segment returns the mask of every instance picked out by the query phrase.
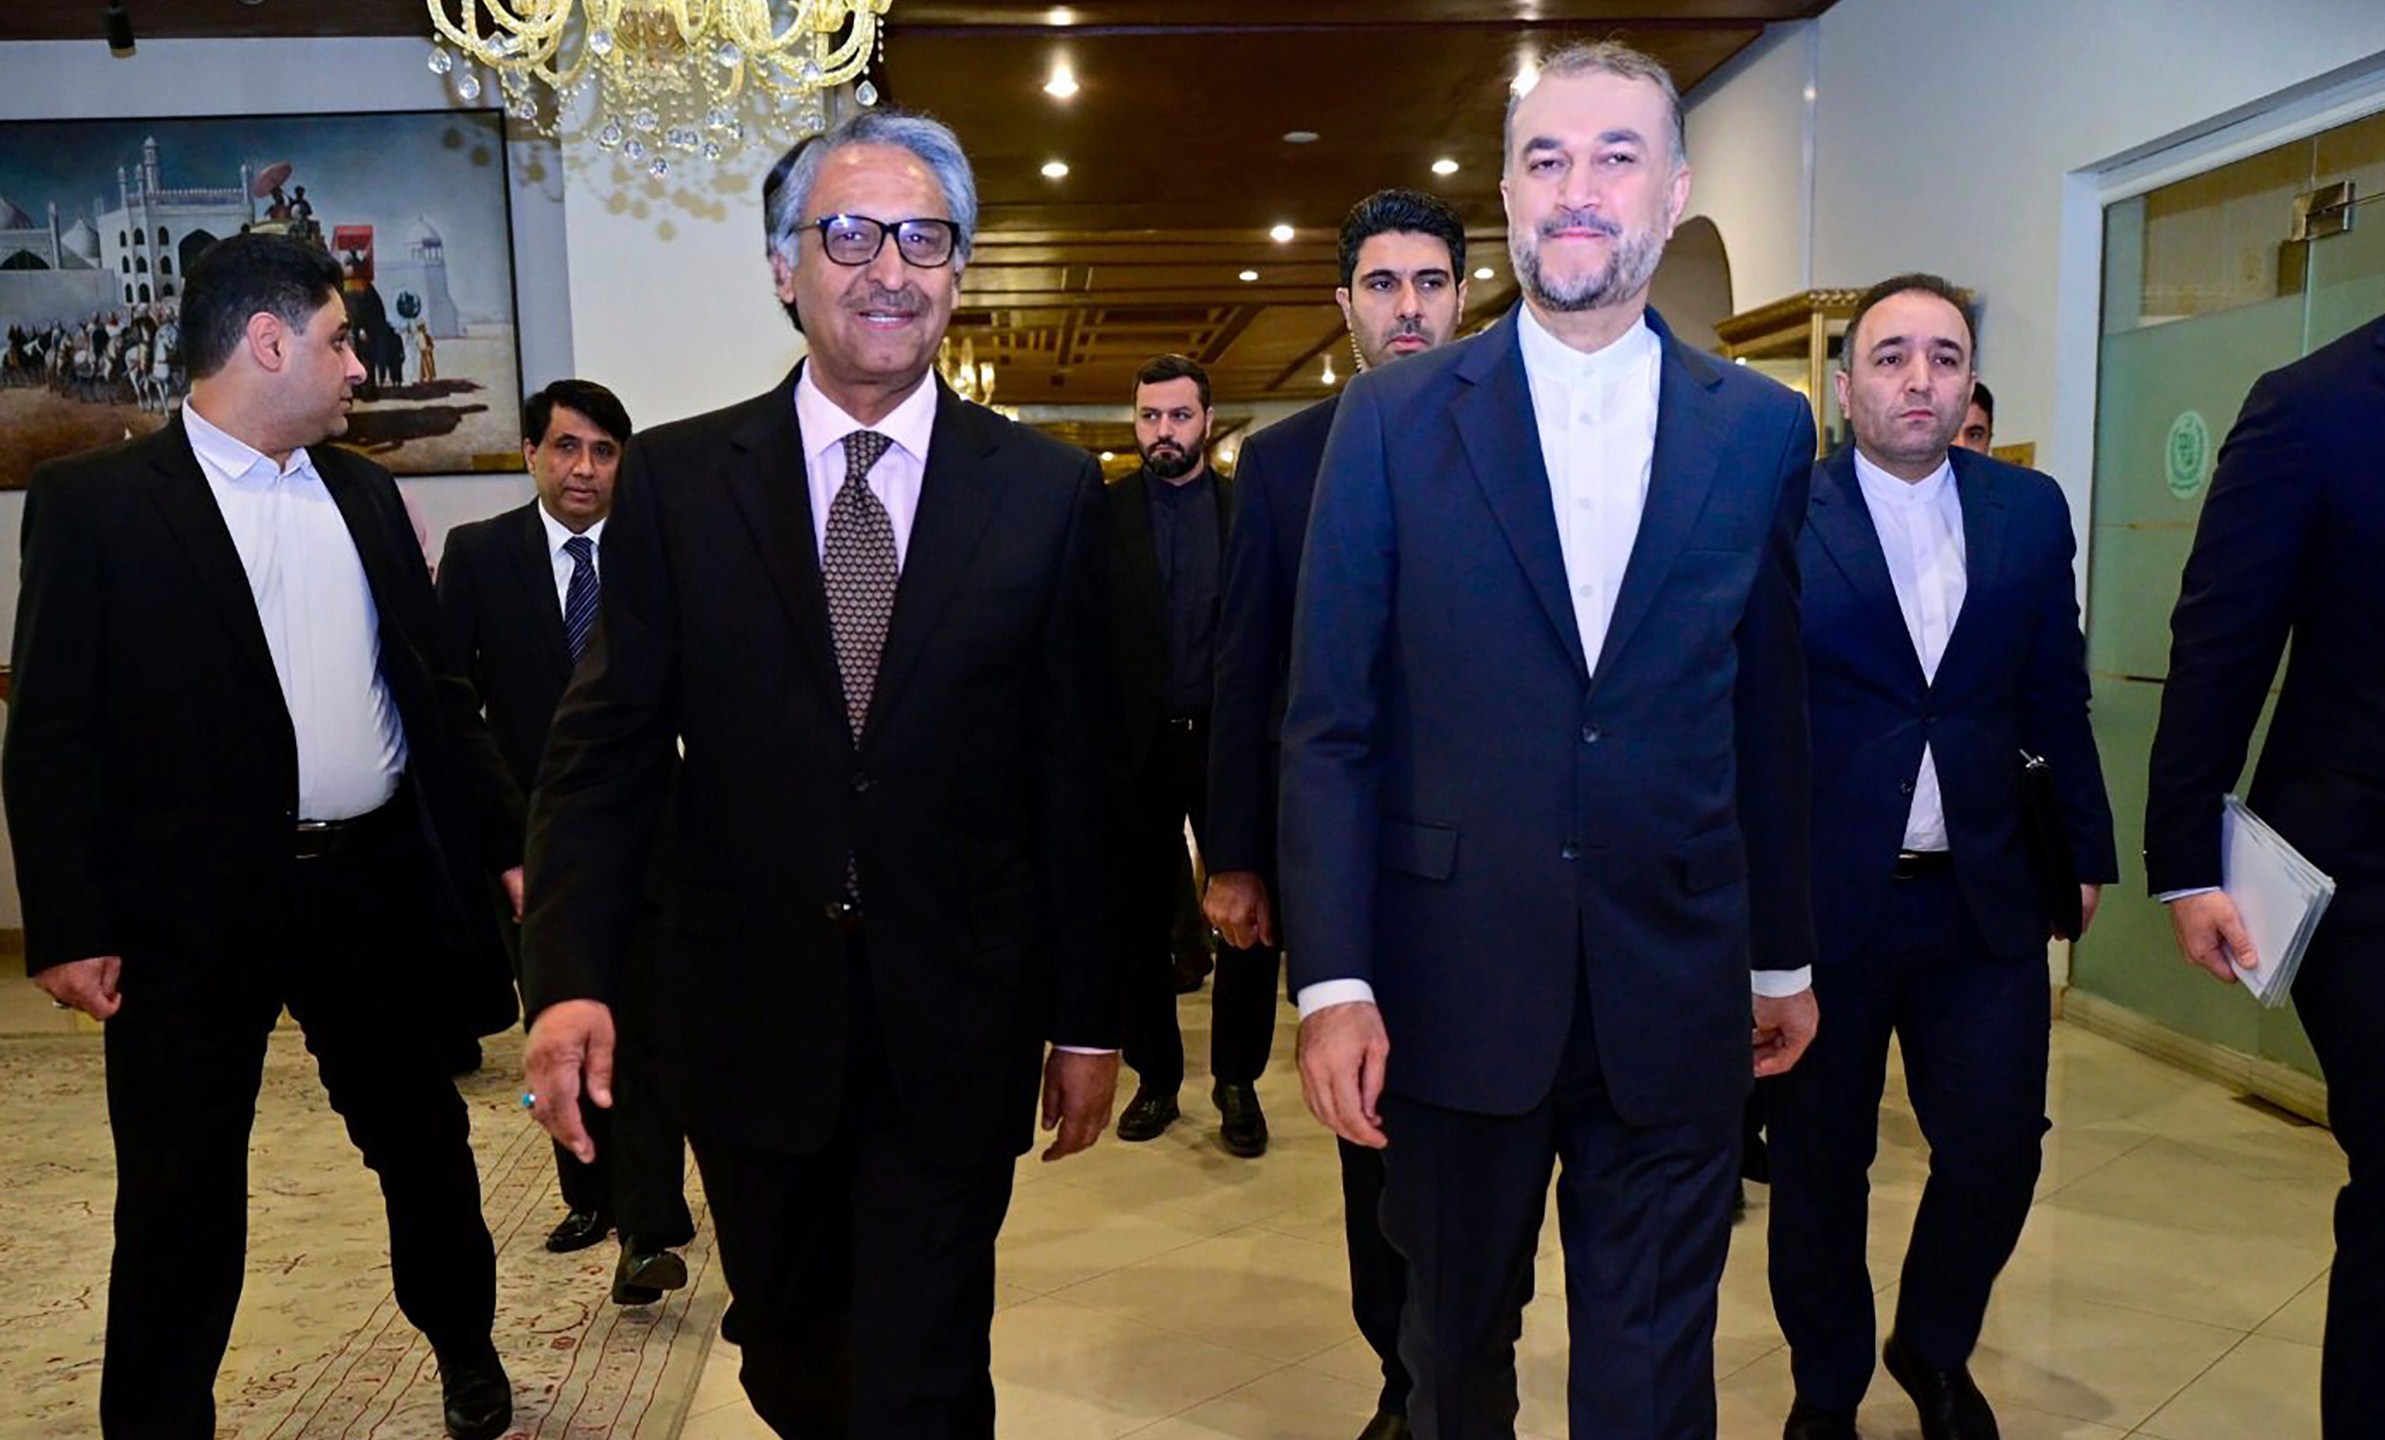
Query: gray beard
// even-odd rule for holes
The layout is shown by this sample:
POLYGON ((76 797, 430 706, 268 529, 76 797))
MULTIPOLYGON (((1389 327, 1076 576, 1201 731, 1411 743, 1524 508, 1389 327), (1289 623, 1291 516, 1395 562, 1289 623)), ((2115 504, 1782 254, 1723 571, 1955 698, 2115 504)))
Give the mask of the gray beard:
POLYGON ((1510 243, 1511 262, 1523 291, 1547 310, 1559 313, 1578 313, 1618 304, 1646 289, 1661 261, 1665 243, 1652 234, 1623 237, 1603 268, 1595 274, 1564 283, 1562 289, 1543 274, 1538 246, 1528 246, 1511 232, 1510 243))

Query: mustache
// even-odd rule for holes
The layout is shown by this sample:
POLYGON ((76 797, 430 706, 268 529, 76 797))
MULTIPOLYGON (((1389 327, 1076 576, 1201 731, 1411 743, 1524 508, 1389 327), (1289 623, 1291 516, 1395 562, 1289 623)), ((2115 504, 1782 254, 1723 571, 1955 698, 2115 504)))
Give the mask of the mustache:
POLYGON ((1540 237, 1547 238, 1565 230, 1584 229, 1607 238, 1617 238, 1622 232, 1621 223, 1590 208, 1561 207, 1558 211, 1538 223, 1537 230, 1540 237))
POLYGON ((872 283, 863 292, 846 296, 844 307, 852 311, 889 311, 906 315, 916 315, 927 309, 926 296, 915 287, 907 285, 899 289, 887 289, 872 283))

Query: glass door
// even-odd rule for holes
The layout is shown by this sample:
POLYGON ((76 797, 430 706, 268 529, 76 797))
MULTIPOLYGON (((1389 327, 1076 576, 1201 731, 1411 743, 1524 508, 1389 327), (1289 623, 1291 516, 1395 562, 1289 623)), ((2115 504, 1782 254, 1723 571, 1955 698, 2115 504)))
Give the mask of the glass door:
MULTIPOLYGON (((2097 733, 2118 829, 2123 875, 2072 962, 2071 983, 2186 1034, 2316 1075, 2316 1063, 2292 1010, 2269 1011, 2187 969, 2176 956, 2166 915, 2145 893, 2141 854, 2146 765, 2169 655, 2168 621, 2218 449, 2256 378, 2385 313, 2385 203, 2357 203, 2385 192, 2385 112, 2112 204, 2105 212, 2103 315, 2089 567, 2089 651, 2097 733)), ((2266 736, 2266 713, 2252 753, 2266 736)))

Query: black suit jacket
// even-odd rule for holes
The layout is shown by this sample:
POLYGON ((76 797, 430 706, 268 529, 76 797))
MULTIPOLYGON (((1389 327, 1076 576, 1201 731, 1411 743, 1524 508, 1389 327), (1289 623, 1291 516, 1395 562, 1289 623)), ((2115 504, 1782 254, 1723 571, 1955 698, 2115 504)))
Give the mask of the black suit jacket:
POLYGON ((554 712, 572 675, 573 663, 554 582, 547 535, 536 499, 523 507, 454 528, 447 538, 436 585, 457 655, 467 667, 484 704, 489 726, 509 769, 524 792, 534 785, 554 712))
POLYGON ((1357 377, 1337 410, 1315 496, 1297 596, 1281 787, 1283 884, 1294 985, 1353 978, 1371 983, 1390 1038, 1389 1091, 1450 1110, 1519 1115, 1546 1098, 1560 1066, 1586 969, 1602 1073, 1615 1110, 1636 1125, 1727 1113, 1749 1092, 1750 969, 1793 969, 1811 962, 1807 710, 1798 617, 1797 544, 1810 484, 1814 430, 1806 403, 1780 385, 1680 344, 1649 314, 1663 349, 1654 454, 1643 514, 1596 666, 1583 653, 1513 310, 1488 331, 1357 377))
MULTIPOLYGON (((1110 532, 1111 646, 1126 760, 1139 772, 1169 715, 1170 664, 1162 590, 1145 472, 1140 469, 1109 489, 1110 532)), ((1221 560, 1220 592, 1223 587, 1222 562, 1228 543, 1234 482, 1212 470, 1221 560)))
POLYGON ((1044 1042, 1114 1048, 1120 1040, 1118 984, 1103 938, 1104 780, 1115 730, 1106 661, 1103 486, 1091 457, 940 390, 928 462, 864 739, 853 741, 833 649, 790 378, 741 405, 641 433, 628 447, 604 544, 600 627, 556 718, 532 808, 524 983, 530 1005, 611 994, 633 918, 645 852, 642 816, 661 786, 670 737, 686 747, 666 834, 661 900, 669 950, 658 986, 666 1073, 690 1130, 760 1147, 807 1154, 828 1143, 840 1114, 849 1010, 847 940, 836 919, 849 853, 857 859, 872 982, 902 1104, 954 1159, 1022 1152, 1030 1144, 1044 1042))
POLYGON ((2322 927, 2335 934, 2385 930, 2385 577, 2385 322, 2380 319, 2257 381, 2221 451, 2173 614, 2171 663, 2150 761, 2146 862, 2153 893, 2220 884, 2221 798, 2239 778, 2254 726, 2290 637, 2292 652, 2249 799, 2253 808, 2340 885, 2322 927))
POLYGON ((1272 879, 1275 871, 1275 796, 1291 646, 1292 610, 1310 504, 1339 397, 1334 395, 1248 437, 1239 454, 1225 564, 1212 717, 1205 857, 1212 871, 1255 871, 1272 879))
POLYGON ((1965 540, 1965 596, 1934 679, 1922 672, 1849 446, 1817 466, 1801 551, 1803 637, 1808 662, 1814 783, 1813 854, 1830 858, 1815 868, 1814 909, 1821 964, 1838 963, 1871 941, 1888 900, 1925 745, 1934 759, 1957 882, 1979 933, 1992 953, 2042 961, 2049 932, 2022 835, 2021 750, 2046 757, 2056 782, 2081 882, 2107 884, 2118 876, 2110 811, 2089 718, 2089 684, 2076 597, 2068 503, 2052 478, 1959 448, 1950 455, 1965 540))
MULTIPOLYGON (((4 785, 33 970, 94 955, 121 954, 125 994, 225 973, 276 931, 285 905, 298 780, 294 733, 240 558, 178 416, 149 436, 37 467, 26 505, 4 785)), ((382 468, 328 444, 309 451, 356 544, 378 614, 380 665, 406 734, 411 794, 438 872, 425 902, 442 943, 414 979, 442 986, 441 1010, 487 1032, 511 1025, 516 1013, 487 875, 516 861, 520 802, 480 718, 473 689, 450 659, 435 596, 395 485, 382 468)))

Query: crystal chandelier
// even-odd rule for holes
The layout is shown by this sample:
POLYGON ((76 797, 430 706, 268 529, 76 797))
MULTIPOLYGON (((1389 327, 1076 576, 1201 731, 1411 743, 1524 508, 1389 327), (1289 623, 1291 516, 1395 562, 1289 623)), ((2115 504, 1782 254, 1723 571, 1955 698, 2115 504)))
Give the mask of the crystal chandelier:
MULTIPOLYGON (((584 118, 596 143, 661 177, 669 173, 674 155, 717 160, 743 142, 747 107, 753 102, 782 118, 793 135, 816 133, 827 123, 823 92, 853 81, 879 53, 883 19, 893 0, 426 0, 437 36, 427 62, 466 102, 480 97, 476 65, 495 73, 509 115, 551 136, 582 100, 593 100, 584 118)), ((864 107, 876 103, 875 87, 863 79, 854 96, 864 107)))

